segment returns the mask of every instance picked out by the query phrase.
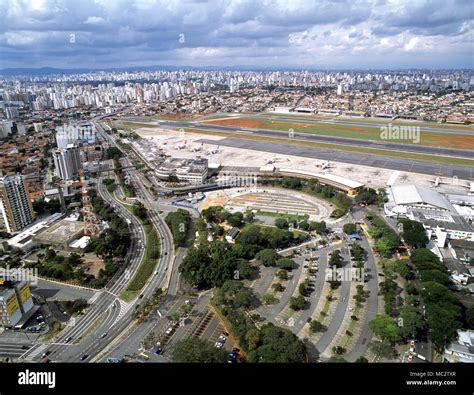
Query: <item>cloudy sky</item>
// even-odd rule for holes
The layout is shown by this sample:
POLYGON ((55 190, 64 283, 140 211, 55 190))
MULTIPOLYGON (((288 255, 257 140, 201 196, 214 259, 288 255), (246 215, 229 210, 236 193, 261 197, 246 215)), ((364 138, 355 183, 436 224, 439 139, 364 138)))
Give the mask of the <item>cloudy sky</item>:
POLYGON ((291 67, 307 68, 472 68, 474 64, 473 22, 474 16, 474 0, 301 0, 253 0, 181 0, 0 0, 0 68, 15 67, 54 67, 67 68, 90 67, 97 68, 154 65, 291 67))

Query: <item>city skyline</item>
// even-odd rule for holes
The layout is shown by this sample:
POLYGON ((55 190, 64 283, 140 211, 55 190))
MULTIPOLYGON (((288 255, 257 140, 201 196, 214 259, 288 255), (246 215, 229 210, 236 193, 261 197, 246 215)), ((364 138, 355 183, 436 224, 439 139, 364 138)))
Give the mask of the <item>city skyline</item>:
POLYGON ((464 69, 472 67, 472 44, 473 8, 469 1, 418 2, 414 4, 405 1, 323 2, 300 2, 268 1, 254 3, 242 1, 196 2, 163 2, 157 1, 115 2, 91 1, 87 4, 61 0, 27 1, 1 0, 0 5, 1 14, 0 49, 1 53, 0 68, 34 68, 51 67, 63 69, 89 68, 94 69, 149 67, 156 65, 199 68, 318 69, 464 69))

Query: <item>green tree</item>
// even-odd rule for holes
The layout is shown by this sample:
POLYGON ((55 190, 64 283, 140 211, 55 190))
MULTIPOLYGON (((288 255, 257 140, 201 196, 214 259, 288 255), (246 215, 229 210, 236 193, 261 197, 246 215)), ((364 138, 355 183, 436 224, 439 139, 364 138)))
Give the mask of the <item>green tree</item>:
POLYGON ((369 327, 374 333, 376 335, 382 339, 392 343, 396 342, 400 338, 397 326, 395 324, 392 318, 386 315, 376 315, 375 319, 369 322, 369 327))
POLYGON ((259 363, 303 363, 306 359, 306 350, 305 346, 299 338, 289 330, 277 327, 272 324, 267 324, 261 328, 261 340, 256 348, 250 350, 248 354, 248 361, 252 363, 258 362, 259 363))
POLYGON ((277 273, 277 277, 281 280, 287 280, 288 278, 288 272, 285 270, 279 270, 277 273))
POLYGON ((171 358, 173 362, 184 363, 225 363, 227 358, 225 350, 216 348, 213 344, 208 341, 193 337, 191 338, 178 341, 172 353, 172 357, 171 358))
POLYGON ((312 320, 310 323, 310 331, 314 333, 322 331, 324 327, 322 323, 317 320, 312 320))
POLYGON ((302 230, 307 231, 310 229, 310 225, 307 220, 304 220, 300 222, 299 221, 298 228, 302 230))
POLYGON ((329 261, 329 265, 332 266, 338 267, 338 268, 342 266, 342 263, 343 259, 340 250, 334 250, 329 261))
POLYGON ((256 328, 252 328, 245 333, 245 338, 248 344, 248 348, 250 349, 254 349, 258 347, 258 346, 261 342, 261 335, 260 331, 256 328))
POLYGON ((276 262, 280 257, 277 252, 273 249, 263 249, 256 254, 256 259, 265 266, 275 266, 276 262))
POLYGON ((273 295, 269 293, 267 293, 263 295, 261 300, 262 304, 267 305, 273 304, 277 302, 277 298, 273 295))
POLYGON ((234 301, 234 306, 238 308, 240 307, 244 307, 246 308, 250 307, 252 299, 252 297, 249 291, 245 289, 241 289, 235 296, 234 301))
POLYGON ((286 258, 281 258, 276 261, 276 266, 280 268, 280 269, 291 270, 295 269, 297 266, 297 265, 292 259, 286 258))
POLYGON ((276 292, 283 292, 285 288, 283 287, 281 283, 277 282, 277 283, 272 284, 272 289, 276 292))
POLYGON ((375 203, 377 199, 377 193, 374 189, 368 188, 364 188, 364 189, 360 191, 356 197, 354 199, 356 203, 361 204, 369 205, 375 203))
POLYGON ((132 207, 132 210, 133 214, 142 220, 146 220, 147 218, 147 210, 143 204, 139 201, 135 201, 132 207))
POLYGON ((117 160, 123 156, 121 150, 115 147, 110 147, 106 150, 106 154, 107 158, 117 160))
POLYGON ((250 278, 253 274, 254 273, 254 269, 247 260, 243 259, 239 259, 238 261, 237 268, 239 275, 240 278, 246 279, 250 278))
POLYGON ((349 235, 355 233, 357 231, 357 227, 356 224, 352 223, 346 223, 345 225, 344 223, 343 229, 344 233, 348 234, 349 235))
POLYGON ((233 227, 239 227, 243 225, 244 221, 243 222, 244 217, 242 213, 241 212, 237 212, 231 215, 227 218, 227 222, 233 227))
POLYGON ((311 221, 310 224, 310 229, 311 231, 315 231, 318 234, 326 234, 327 232, 327 227, 325 222, 323 221, 319 222, 311 221))
POLYGON ((253 223, 255 218, 255 213, 251 210, 250 209, 245 211, 245 222, 248 223, 253 223))
POLYGON ((166 216, 165 221, 170 228, 173 235, 174 242, 175 246, 184 246, 186 241, 188 231, 190 226, 191 216, 189 212, 183 209, 179 209, 175 212, 171 212, 166 216))
POLYGON ((420 331, 425 327, 425 323, 420 312, 414 307, 409 305, 404 305, 400 310, 399 320, 400 324, 398 329, 401 337, 405 339, 415 338, 420 331))
POLYGON ((429 241, 429 240, 423 225, 419 222, 408 219, 400 219, 399 221, 403 226, 402 236, 404 241, 409 245, 415 248, 424 248, 429 241))
POLYGON ((286 218, 281 217, 277 217, 275 220, 275 226, 278 228, 283 229, 287 229, 288 227, 288 220, 287 222, 286 218))
POLYGON ((296 297, 292 297, 291 296, 289 305, 291 309, 297 311, 305 309, 306 305, 307 305, 306 301, 304 297, 300 295, 301 296, 296 297))
POLYGON ((369 345, 371 349, 375 354, 387 359, 393 359, 396 355, 396 351, 393 345, 393 344, 386 340, 380 341, 373 340, 369 345))

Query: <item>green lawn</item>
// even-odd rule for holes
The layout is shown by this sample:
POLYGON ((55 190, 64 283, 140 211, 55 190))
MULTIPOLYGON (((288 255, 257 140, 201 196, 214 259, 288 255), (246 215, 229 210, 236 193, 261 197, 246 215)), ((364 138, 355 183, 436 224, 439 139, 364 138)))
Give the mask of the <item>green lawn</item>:
POLYGON ((153 272, 157 263, 160 252, 160 244, 158 234, 153 225, 149 224, 144 226, 146 235, 145 248, 145 254, 137 270, 131 280, 127 285, 126 289, 120 293, 120 298, 127 302, 128 302, 134 299, 142 289, 153 272))
MULTIPOLYGON (((260 119, 245 117, 237 118, 243 121, 260 122, 258 128, 282 132, 286 138, 290 129, 296 132, 317 135, 340 137, 355 139, 370 140, 381 140, 381 130, 377 127, 370 127, 363 125, 358 126, 354 125, 332 124, 318 124, 297 120, 293 122, 267 119, 260 119)), ((457 146, 453 146, 450 142, 456 142, 463 138, 470 137, 460 134, 451 134, 448 136, 438 133, 424 131, 420 131, 420 140, 418 144, 432 146, 440 146, 440 140, 444 142, 443 146, 457 148, 457 146)), ((414 144, 413 140, 400 140, 399 142, 407 144, 414 144)), ((405 126, 418 126, 423 127, 423 125, 413 124, 408 124, 405 126)), ((403 124, 397 124, 399 127, 403 124)), ((217 125, 217 122, 212 124, 217 125)))
POLYGON ((256 213, 256 215, 266 216, 271 217, 280 218, 284 218, 288 220, 288 221, 299 220, 297 221, 304 220, 308 220, 309 216, 309 215, 306 214, 302 215, 298 214, 294 214, 280 213, 267 211, 259 210, 256 213))

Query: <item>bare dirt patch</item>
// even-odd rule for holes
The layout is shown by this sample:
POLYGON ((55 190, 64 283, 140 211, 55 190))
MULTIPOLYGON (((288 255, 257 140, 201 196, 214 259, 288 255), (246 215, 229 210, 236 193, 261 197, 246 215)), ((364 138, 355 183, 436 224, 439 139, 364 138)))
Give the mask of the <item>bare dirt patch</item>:
POLYGON ((102 259, 98 258, 98 257, 91 253, 85 253, 83 257, 82 258, 84 262, 82 266, 84 269, 86 274, 91 275, 97 277, 100 270, 105 268, 105 265, 102 259))

